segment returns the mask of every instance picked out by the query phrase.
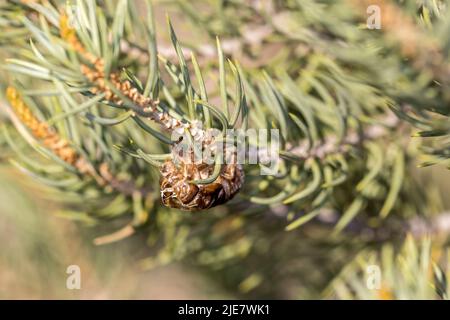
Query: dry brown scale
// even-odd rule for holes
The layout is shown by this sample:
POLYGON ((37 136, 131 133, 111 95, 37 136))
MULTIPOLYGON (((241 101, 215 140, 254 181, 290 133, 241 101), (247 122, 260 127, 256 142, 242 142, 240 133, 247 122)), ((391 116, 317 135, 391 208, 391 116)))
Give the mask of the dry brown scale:
MULTIPOLYGON (((224 164, 217 179, 211 183, 205 184, 197 184, 190 182, 193 180, 204 179, 212 175, 214 166, 206 164, 191 164, 186 161, 182 161, 177 165, 171 160, 167 160, 160 168, 161 177, 160 184, 162 201, 165 206, 190 211, 207 209, 224 203, 233 198, 242 187, 244 180, 244 173, 241 165, 235 163, 224 164)), ((196 123, 187 124, 171 117, 168 113, 157 110, 158 102, 142 95, 128 80, 121 81, 118 73, 111 73, 108 80, 124 95, 149 114, 148 118, 162 125, 166 130, 181 133, 188 131, 196 141, 201 140, 205 149, 214 141, 206 139, 207 133, 198 127, 196 123)), ((71 45, 72 49, 77 52, 93 66, 82 64, 81 71, 93 85, 91 93, 105 93, 105 99, 119 105, 124 102, 108 87, 105 80, 104 62, 101 58, 97 58, 86 50, 77 37, 76 32, 68 23, 68 18, 65 14, 61 14, 60 21, 60 32, 61 38, 71 45)))

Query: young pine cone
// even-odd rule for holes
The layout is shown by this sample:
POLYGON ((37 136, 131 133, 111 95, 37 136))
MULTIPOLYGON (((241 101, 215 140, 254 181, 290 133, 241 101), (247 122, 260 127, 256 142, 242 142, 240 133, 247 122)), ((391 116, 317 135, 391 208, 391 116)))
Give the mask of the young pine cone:
POLYGON ((161 197, 163 204, 168 207, 175 208, 187 211, 193 211, 207 209, 224 203, 233 198, 243 185, 244 175, 241 165, 237 164, 226 164, 222 165, 221 173, 216 180, 208 184, 194 184, 189 181, 203 179, 211 176, 214 166, 203 164, 186 164, 182 162, 178 167, 169 159, 162 166, 160 170, 162 176, 160 181, 161 197))

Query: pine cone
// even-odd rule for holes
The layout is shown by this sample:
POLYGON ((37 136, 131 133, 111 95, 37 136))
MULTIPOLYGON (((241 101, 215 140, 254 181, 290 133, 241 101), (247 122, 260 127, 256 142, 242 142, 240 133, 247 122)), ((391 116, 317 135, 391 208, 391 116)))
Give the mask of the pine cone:
POLYGON ((160 181, 161 195, 161 199, 164 205, 168 207, 189 211, 193 211, 207 209, 225 203, 234 197, 238 192, 242 186, 244 181, 244 173, 240 164, 224 164, 218 177, 214 182, 207 184, 195 184, 188 181, 204 179, 212 175, 214 166, 205 164, 187 164, 182 162, 178 167, 172 160, 168 160, 162 166, 160 170, 162 176, 160 181))

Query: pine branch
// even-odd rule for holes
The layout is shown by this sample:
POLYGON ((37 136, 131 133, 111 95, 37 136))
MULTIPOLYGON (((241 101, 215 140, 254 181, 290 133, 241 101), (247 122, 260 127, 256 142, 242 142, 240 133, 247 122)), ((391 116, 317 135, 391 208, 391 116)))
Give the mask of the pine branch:
MULTIPOLYGON (((446 135, 447 99, 445 81, 435 82, 446 74, 444 42, 438 36, 427 39, 427 34, 400 4, 395 6, 386 1, 379 2, 387 14, 386 32, 370 32, 358 26, 354 15, 368 2, 293 0, 262 8, 250 3, 229 2, 225 5, 196 10, 197 3, 180 2, 184 18, 189 15, 200 31, 209 35, 211 40, 199 44, 197 35, 180 44, 169 22, 169 33, 173 49, 157 44, 151 6, 148 12, 148 22, 142 23, 140 16, 127 10, 135 3, 119 0, 114 9, 108 2, 78 1, 72 9, 81 11, 83 19, 70 22, 68 14, 57 1, 33 1, 20 6, 10 1, 0 16, 0 26, 21 35, 16 39, 1 34, 2 56, 12 57, 2 69, 2 81, 17 88, 21 96, 10 93, 11 107, 5 108, 20 134, 32 149, 45 156, 43 164, 17 142, 8 126, 4 127, 4 138, 14 155, 13 164, 43 184, 53 186, 67 205, 64 216, 91 222, 100 219, 117 231, 94 240, 97 245, 118 241, 142 228, 156 253, 141 264, 147 268, 183 259, 212 270, 241 290, 246 297, 274 293, 273 283, 263 279, 301 279, 300 290, 314 297, 347 261, 353 260, 355 251, 401 240, 413 215, 431 216, 439 201, 433 195, 434 186, 416 181, 410 167, 418 153, 409 141, 409 130, 402 118, 421 126, 420 136, 446 135), (196 153, 177 154, 179 145, 201 141, 200 148, 213 150, 214 142, 227 141, 226 129, 276 129, 280 134, 280 156, 276 173, 261 176, 261 164, 190 163, 196 153), (198 215, 169 209, 209 210, 198 215), (172 132, 183 136, 183 142, 167 138, 172 132), (442 122, 429 115, 429 111, 440 114, 442 122), (406 38, 395 28, 402 23, 406 38), (236 57, 239 62, 227 62, 227 57, 236 57), (238 261, 241 268, 229 268, 238 261), (399 118, 392 117, 391 108, 399 118), (166 207, 159 205, 158 196, 166 207)), ((348 279, 346 273, 335 288, 361 289, 362 279, 348 279)), ((374 297, 388 298, 402 296, 388 283, 374 297)), ((448 150, 443 142, 435 152, 442 157, 448 150)), ((443 225, 427 219, 433 232, 443 225)), ((251 147, 260 148, 259 141, 250 141, 251 147)), ((225 150, 234 156, 235 148, 225 150)), ((374 296, 362 290, 363 297, 374 296)), ((434 21, 437 28, 443 21, 434 21)))
MULTIPOLYGON (((74 29, 68 27, 68 16, 62 15, 60 21, 60 35, 73 49, 93 65, 93 69, 86 65, 81 65, 81 72, 96 86, 90 91, 94 94, 103 93, 109 102, 119 105, 128 104, 131 108, 134 104, 139 107, 147 119, 157 122, 170 132, 176 131, 180 133, 187 131, 194 141, 201 141, 203 150, 209 148, 214 144, 214 140, 210 133, 198 127, 197 123, 185 123, 171 116, 166 112, 157 110, 159 102, 146 97, 127 80, 121 82, 117 73, 110 74, 108 80, 105 79, 105 64, 102 59, 94 56, 86 50, 77 37, 74 29)), ((169 206, 186 210, 206 209, 228 201, 239 191, 243 182, 243 172, 239 165, 233 164, 223 165, 221 170, 217 177, 210 182, 214 184, 200 185, 190 182, 212 175, 213 166, 201 164, 201 166, 185 164, 191 162, 191 154, 186 158, 181 158, 182 165, 179 169, 171 162, 166 163, 161 172, 164 179, 161 184, 161 192, 163 203, 169 206)))
POLYGON ((29 128, 33 136, 58 157, 69 165, 74 166, 81 175, 86 175, 91 177, 96 181, 99 186, 109 185, 116 190, 128 196, 138 192, 144 197, 148 195, 151 190, 147 188, 139 188, 131 181, 125 181, 118 179, 111 174, 108 163, 100 163, 98 171, 81 155, 72 147, 68 141, 60 137, 57 132, 46 123, 36 118, 29 108, 24 102, 16 89, 8 86, 6 94, 7 98, 15 113, 10 113, 8 107, 6 110, 14 124, 18 127, 22 124, 29 128))

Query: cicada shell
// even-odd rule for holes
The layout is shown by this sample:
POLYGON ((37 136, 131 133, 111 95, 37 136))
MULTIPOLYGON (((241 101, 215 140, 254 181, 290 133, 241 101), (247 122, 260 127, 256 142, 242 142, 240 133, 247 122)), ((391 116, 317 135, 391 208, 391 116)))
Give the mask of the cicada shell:
POLYGON ((219 175, 216 180, 208 184, 195 184, 190 181, 208 178, 212 174, 213 166, 205 164, 188 164, 182 163, 177 166, 171 160, 167 160, 162 166, 160 170, 162 176, 160 181, 161 195, 161 199, 164 205, 168 207, 189 211, 203 210, 225 203, 234 197, 242 187, 244 180, 244 173, 240 164, 224 164, 219 175))

